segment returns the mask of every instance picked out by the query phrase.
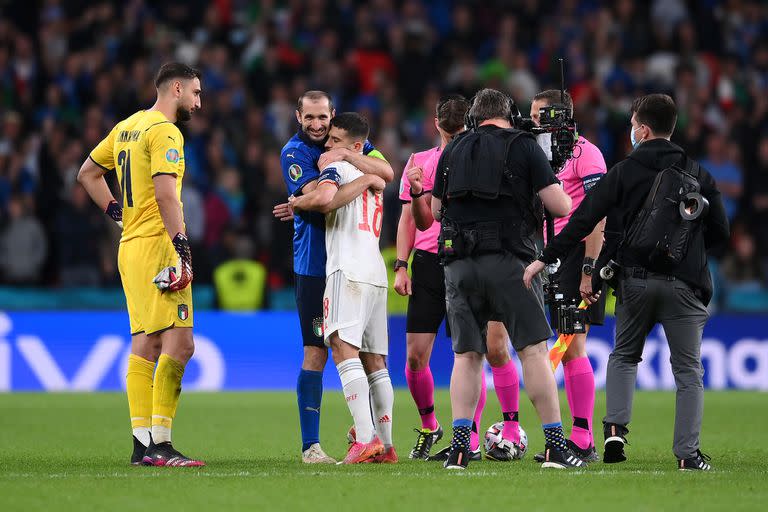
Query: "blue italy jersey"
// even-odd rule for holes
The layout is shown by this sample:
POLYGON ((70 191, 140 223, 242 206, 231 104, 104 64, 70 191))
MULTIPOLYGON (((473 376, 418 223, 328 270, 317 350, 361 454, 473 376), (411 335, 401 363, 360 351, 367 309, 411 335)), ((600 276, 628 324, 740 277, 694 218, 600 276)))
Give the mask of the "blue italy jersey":
MULTIPOLYGON (((325 222, 323 214, 316 212, 296 212, 294 219, 294 235, 293 239, 294 257, 294 270, 295 274, 321 277, 325 277, 326 254, 325 243, 325 222)), ((318 160, 324 149, 323 143, 313 143, 302 131, 298 131, 281 150, 281 165, 287 189, 289 195, 301 195, 302 188, 311 181, 318 179, 320 173, 317 164, 318 160)), ((364 149, 364 154, 384 158, 367 140, 364 149)))

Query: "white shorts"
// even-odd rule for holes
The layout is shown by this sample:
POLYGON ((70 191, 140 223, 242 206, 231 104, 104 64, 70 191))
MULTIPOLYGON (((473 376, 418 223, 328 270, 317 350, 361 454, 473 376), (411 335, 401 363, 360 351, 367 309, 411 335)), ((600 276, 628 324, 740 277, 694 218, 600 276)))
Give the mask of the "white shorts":
POLYGON ((326 346, 330 345, 329 336, 337 331, 340 339, 364 352, 382 355, 388 355, 388 335, 386 302, 387 298, 387 288, 361 282, 349 281, 340 270, 327 277, 323 303, 323 333, 326 346))

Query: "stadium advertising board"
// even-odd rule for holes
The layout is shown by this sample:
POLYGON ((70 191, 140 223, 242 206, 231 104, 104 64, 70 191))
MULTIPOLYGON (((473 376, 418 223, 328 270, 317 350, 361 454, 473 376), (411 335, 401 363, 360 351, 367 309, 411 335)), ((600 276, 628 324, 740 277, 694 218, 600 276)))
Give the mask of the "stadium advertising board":
MULTIPOLYGON (((24 312, 0 313, 0 392, 17 391, 104 391, 125 389, 126 356, 130 347, 127 315, 123 313, 24 312)), ((184 391, 294 389, 302 352, 297 321, 294 312, 271 312, 242 314, 201 312, 195 314, 195 332, 196 352, 184 378, 184 391)), ((768 390, 768 339, 765 335, 766 318, 762 316, 714 316, 705 329, 702 350, 705 368, 705 386, 710 389, 737 389, 768 390)), ((660 327, 653 330, 648 339, 638 373, 638 388, 651 390, 674 389, 674 381, 669 362, 669 353, 663 331, 660 327)), ((614 319, 608 318, 605 326, 593 328, 588 344, 598 387, 604 387, 606 366, 613 340, 614 319)), ((405 317, 390 317, 390 365, 395 386, 405 386, 405 317)), ((450 341, 440 332, 432 357, 431 368, 438 386, 448 386, 452 362, 450 341)), ((339 388, 339 380, 335 371, 326 371, 324 384, 328 388, 339 388)), ((562 366, 556 375, 562 383, 562 366)), ((488 370, 489 385, 493 378, 488 370)))

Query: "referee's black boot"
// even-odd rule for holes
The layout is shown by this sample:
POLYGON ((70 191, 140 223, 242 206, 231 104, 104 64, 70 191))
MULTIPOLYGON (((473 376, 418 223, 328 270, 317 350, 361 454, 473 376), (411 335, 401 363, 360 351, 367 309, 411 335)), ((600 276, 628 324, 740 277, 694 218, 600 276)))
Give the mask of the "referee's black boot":
POLYGON ((708 455, 704 454, 699 450, 697 450, 696 456, 684 459, 678 459, 678 469, 682 471, 712 471, 712 466, 708 463, 711 459, 708 455))
POLYGON ((625 436, 629 432, 626 426, 604 422, 604 433, 605 439, 603 459, 603 463, 617 463, 626 461, 626 456, 624 452, 624 446, 628 444, 625 436))

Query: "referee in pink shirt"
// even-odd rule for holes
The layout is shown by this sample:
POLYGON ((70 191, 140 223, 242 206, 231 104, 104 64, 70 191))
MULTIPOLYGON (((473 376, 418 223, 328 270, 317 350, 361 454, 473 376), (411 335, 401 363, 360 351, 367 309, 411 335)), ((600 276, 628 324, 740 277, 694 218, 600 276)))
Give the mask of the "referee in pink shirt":
MULTIPOLYGON (((564 367, 566 393, 573 420, 573 427, 568 444, 572 451, 586 462, 592 462, 599 459, 595 449, 592 429, 595 394, 594 374, 586 350, 586 334, 576 334, 562 360, 564 367)), ((605 161, 599 149, 580 135, 574 150, 574 158, 569 159, 557 176, 572 201, 572 207, 569 215, 554 219, 554 232, 556 236, 563 229, 588 192, 607 172, 605 161)), ((582 297, 592 295, 592 275, 595 270, 595 262, 603 244, 603 234, 605 223, 604 218, 585 239, 568 255, 552 278, 557 280, 565 297, 581 301, 582 297)), ((534 95, 530 112, 531 118, 536 125, 540 125, 540 112, 543 107, 562 103, 560 90, 547 90, 534 95)), ((606 290, 603 290, 598 301, 587 308, 587 332, 590 325, 603 325, 605 313, 606 290)), ((564 93, 565 106, 573 113, 573 103, 569 93, 564 93)), ((550 307, 550 318, 553 325, 558 325, 555 308, 550 307)), ((534 456, 536 461, 543 461, 544 453, 534 456)))
MULTIPOLYGON (((437 103, 435 125, 441 137, 441 146, 413 154, 407 163, 401 180, 400 195, 402 210, 397 233, 397 259, 395 263, 395 289, 398 294, 409 297, 406 332, 407 362, 405 371, 407 383, 421 418, 421 429, 416 429, 418 436, 409 458, 415 459, 428 459, 433 445, 443 437, 443 431, 436 418, 434 407, 434 382, 429 363, 436 334, 446 314, 444 272, 437 255, 440 222, 434 222, 427 199, 434 182, 436 167, 443 149, 454 136, 464 130, 464 118, 470 103, 461 95, 451 95, 443 98, 437 103), (408 258, 414 249, 412 277, 408 275, 408 258)), ((472 437, 473 457, 480 457, 478 429, 474 427, 472 437)), ((482 394, 475 413, 475 422, 479 423, 485 401, 485 380, 482 394)))

